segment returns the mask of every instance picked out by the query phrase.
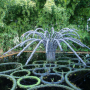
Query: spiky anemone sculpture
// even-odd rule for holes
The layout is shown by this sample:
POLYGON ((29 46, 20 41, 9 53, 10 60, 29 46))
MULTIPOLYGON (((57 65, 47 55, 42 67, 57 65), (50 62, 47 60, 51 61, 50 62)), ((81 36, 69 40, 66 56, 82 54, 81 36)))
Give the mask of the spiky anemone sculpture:
POLYGON ((32 44, 33 44, 33 43, 38 41, 39 42, 34 49, 27 61, 25 65, 27 65, 32 57, 36 50, 40 45, 42 42, 44 46, 46 51, 46 57, 47 61, 51 62, 54 61, 55 61, 55 54, 57 46, 59 46, 61 52, 62 50, 63 52, 63 49, 61 45, 62 42, 66 44, 73 52, 79 59, 84 65, 86 65, 85 63, 74 50, 71 46, 70 44, 70 40, 71 41, 83 47, 85 47, 89 49, 90 49, 90 48, 85 45, 79 40, 75 38, 71 37, 73 36, 77 36, 76 37, 80 38, 78 34, 75 29, 73 29, 65 28, 61 30, 58 32, 54 31, 54 29, 52 26, 51 32, 50 34, 47 30, 45 31, 41 28, 37 28, 35 31, 31 31, 33 30, 28 31, 21 36, 22 40, 22 42, 11 49, 4 53, 4 55, 11 51, 12 50, 18 47, 19 46, 23 47, 22 46, 26 43, 30 41, 31 42, 27 44, 23 49, 24 50, 21 50, 17 56, 21 56, 19 55, 32 44), (35 35, 39 36, 41 38, 35 38, 35 35), (33 38, 29 38, 30 35, 33 35, 33 38), (23 40, 25 36, 26 40, 24 42, 23 40), (38 30, 41 31, 43 32, 38 32, 38 30))

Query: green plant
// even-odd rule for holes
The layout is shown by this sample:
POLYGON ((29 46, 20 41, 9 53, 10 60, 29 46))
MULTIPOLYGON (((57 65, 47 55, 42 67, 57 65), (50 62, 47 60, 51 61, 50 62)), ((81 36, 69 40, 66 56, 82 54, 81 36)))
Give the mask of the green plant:
POLYGON ((71 61, 72 60, 68 60, 69 64, 70 67, 71 61))
POLYGON ((51 81, 54 82, 54 78, 52 78, 51 81))
MULTIPOLYGON (((46 29, 48 28, 48 29, 50 33, 50 27, 54 27, 56 31, 60 31, 58 30, 61 29, 65 27, 71 28, 75 28, 79 30, 78 32, 81 38, 82 42, 86 44, 87 45, 89 45, 90 39, 89 41, 90 36, 88 32, 86 31, 87 19, 90 15, 90 12, 86 12, 90 10, 89 9, 88 4, 89 6, 89 1, 87 0, 73 0, 75 1, 69 0, 70 1, 64 0, 52 0, 48 1, 48 0, 43 1, 33 0, 1 0, 0 5, 0 39, 0 43, 2 43, 2 45, 1 45, 4 51, 6 51, 10 48, 12 48, 15 44, 13 42, 14 37, 15 37, 17 33, 19 37, 19 41, 20 41, 20 37, 23 33, 27 31, 31 28, 34 30, 35 29, 39 27, 46 29), (7 37, 7 40, 4 41, 4 37, 1 35, 5 34, 6 32, 10 38, 7 37), (4 43, 7 41, 8 39, 8 43, 4 43), (84 7, 81 6, 86 6, 84 7), (82 15, 83 12, 83 17, 82 15)), ((64 45, 65 47, 64 51, 65 50, 67 51, 66 45, 64 45)), ((31 48, 30 50, 32 50, 31 48)))
POLYGON ((75 64, 73 64, 73 68, 75 68, 75 64))

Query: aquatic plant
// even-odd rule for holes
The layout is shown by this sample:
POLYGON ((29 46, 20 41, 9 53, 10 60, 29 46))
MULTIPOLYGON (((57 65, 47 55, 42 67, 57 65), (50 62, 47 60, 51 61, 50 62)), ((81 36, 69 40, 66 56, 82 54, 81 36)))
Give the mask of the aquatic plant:
POLYGON ((11 49, 4 53, 4 55, 11 51, 12 50, 18 47, 18 46, 22 46, 21 47, 25 45, 26 43, 30 41, 31 42, 27 44, 23 49, 23 50, 20 51, 17 56, 20 56, 22 52, 28 48, 32 43, 33 45, 33 43, 38 41, 39 42, 34 49, 31 54, 26 63, 26 65, 28 64, 32 57, 35 52, 39 46, 43 43, 44 47, 46 51, 46 57, 47 61, 51 62, 55 61, 55 53, 58 46, 59 46, 61 52, 62 50, 63 52, 62 43, 65 43, 78 58, 84 65, 86 65, 85 63, 74 50, 71 46, 72 45, 70 41, 71 41, 83 47, 87 47, 86 48, 90 49, 89 47, 88 47, 84 44, 78 39, 76 39, 79 38, 80 38, 77 32, 76 32, 77 30, 76 29, 72 29, 66 28, 62 29, 58 32, 53 30, 55 29, 52 27, 51 30, 50 34, 48 30, 45 31, 41 28, 37 28, 37 29, 32 31, 32 30, 26 32, 21 36, 22 42, 11 49), (28 36, 33 35, 33 37, 31 38, 28 36), (74 38, 71 36, 78 37, 76 38, 74 38), (27 40, 24 40, 24 36, 25 38, 27 40), (36 36, 37 34, 37 38, 36 36), (40 31, 42 32, 39 32, 40 31))

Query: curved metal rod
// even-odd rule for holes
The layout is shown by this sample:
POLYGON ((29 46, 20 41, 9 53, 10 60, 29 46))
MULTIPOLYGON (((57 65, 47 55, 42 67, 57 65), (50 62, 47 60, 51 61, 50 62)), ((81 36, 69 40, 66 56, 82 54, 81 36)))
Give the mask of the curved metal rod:
POLYGON ((69 47, 78 58, 85 66, 86 64, 79 56, 73 49, 64 39, 59 39, 62 41, 69 47))
POLYGON ((76 48, 70 41, 66 40, 69 44, 75 48, 76 48))
POLYGON ((79 38, 79 34, 75 31, 70 29, 71 30, 64 30, 60 33, 62 34, 66 32, 74 32, 79 38))
MULTIPOLYGON (((32 34, 37 34, 39 36, 43 39, 44 38, 44 34, 42 33, 36 32, 33 32, 29 33, 26 37, 26 38, 30 37, 28 36, 32 34)), ((34 36, 33 35, 33 37, 34 37, 34 36)))
POLYGON ((37 32, 37 30, 41 30, 41 31, 45 32, 42 28, 38 28, 34 30, 36 31, 34 32, 37 32))
MULTIPOLYGON (((26 42, 33 40, 37 39, 36 38, 33 38, 23 41, 21 45, 20 44, 21 48, 26 42)), ((38 40, 40 40, 39 38, 38 40)))
POLYGON ((77 30, 73 28, 73 29, 68 28, 64 28, 59 31, 70 30, 77 31, 79 30, 77 30))
POLYGON ((31 32, 34 32, 30 30, 30 31, 25 32, 21 37, 23 37, 27 34, 31 32))
POLYGON ((55 36, 56 40, 58 35, 60 36, 58 38, 63 37, 63 34, 59 33, 61 32, 56 32, 55 30, 55 36))
POLYGON ((57 43, 61 51, 63 51, 62 47, 60 43, 56 38, 55 40, 57 43))
MULTIPOLYGON (((42 28, 39 28, 35 29, 35 30, 33 34, 33 38, 35 34, 35 32, 37 32, 39 30, 43 31, 45 34, 45 32, 42 28)), ((39 31, 39 33, 40 33, 40 32, 39 31)))
POLYGON ((70 35, 78 37, 80 40, 80 36, 70 33, 66 34, 63 34, 63 36, 67 35, 65 36, 70 36, 70 35))
POLYGON ((79 42, 76 42, 78 41, 71 39, 73 38, 64 38, 64 40, 69 40, 83 47, 85 47, 83 43, 79 42))
POLYGON ((46 54, 48 50, 49 38, 46 43, 46 54))
POLYGON ((31 59, 36 50, 42 42, 44 40, 41 40, 37 45, 31 54, 27 61, 25 65, 27 65, 31 59))
POLYGON ((44 39, 45 37, 46 39, 50 37, 49 32, 47 31, 45 31, 44 35, 44 39), (48 33, 48 37, 47 35, 48 33))
POLYGON ((23 42, 23 38, 25 37, 25 35, 31 32, 34 32, 32 31, 31 30, 26 32, 20 37, 22 40, 23 42))
POLYGON ((30 46, 33 42, 37 41, 41 41, 37 39, 32 41, 25 47, 24 47, 22 51, 20 51, 20 54, 19 52, 17 56, 20 56, 21 53, 30 46))
POLYGON ((76 43, 77 41, 77 44, 80 44, 80 46, 85 47, 89 49, 90 49, 90 48, 81 42, 80 40, 73 38, 69 37, 71 38, 65 37, 67 38, 63 38, 69 40, 70 40, 76 43))
POLYGON ((21 45, 21 43, 17 45, 12 48, 3 54, 3 55, 7 54, 7 53, 21 45))
POLYGON ((54 34, 54 28, 52 26, 51 31, 51 38, 54 34))

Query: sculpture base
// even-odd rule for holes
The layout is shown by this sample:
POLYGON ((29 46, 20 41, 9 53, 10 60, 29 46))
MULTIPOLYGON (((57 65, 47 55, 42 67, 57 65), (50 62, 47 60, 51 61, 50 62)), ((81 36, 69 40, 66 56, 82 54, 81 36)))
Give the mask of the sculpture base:
POLYGON ((50 52, 46 53, 46 60, 49 62, 55 62, 55 52, 50 52))

